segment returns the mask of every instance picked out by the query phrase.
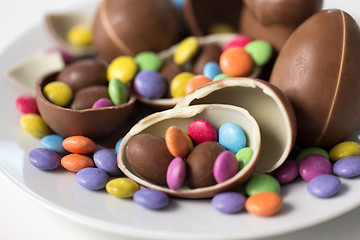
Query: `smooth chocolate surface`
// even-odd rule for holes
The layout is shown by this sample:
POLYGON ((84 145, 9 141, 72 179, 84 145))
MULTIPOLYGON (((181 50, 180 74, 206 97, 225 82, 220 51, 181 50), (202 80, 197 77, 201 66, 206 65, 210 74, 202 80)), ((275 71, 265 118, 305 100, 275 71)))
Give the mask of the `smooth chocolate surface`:
POLYGON ((193 74, 203 74, 203 69, 206 63, 209 62, 219 62, 220 54, 221 56, 222 51, 221 47, 217 44, 211 43, 207 44, 204 44, 201 48, 199 53, 194 61, 192 69, 193 74))
POLYGON ((93 86, 89 86, 81 89, 75 94, 72 102, 70 106, 71 109, 74 109, 79 110, 91 108, 94 103, 101 98, 106 98, 110 99, 107 86, 99 85, 95 85, 93 86))

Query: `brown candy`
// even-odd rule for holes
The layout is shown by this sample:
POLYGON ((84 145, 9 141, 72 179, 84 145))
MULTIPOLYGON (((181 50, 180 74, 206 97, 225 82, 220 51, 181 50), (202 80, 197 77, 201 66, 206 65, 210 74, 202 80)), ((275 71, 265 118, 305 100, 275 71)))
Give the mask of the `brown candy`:
POLYGON ((92 106, 95 102, 96 101, 101 98, 110 98, 108 93, 108 89, 107 86, 99 85, 93 85, 95 86, 90 86, 83 88, 76 93, 73 99, 73 101, 70 107, 71 109, 75 109, 79 110, 84 109, 91 108, 92 106))
POLYGON ((201 48, 200 52, 196 58, 193 65, 192 70, 193 74, 203 74, 203 69, 206 63, 209 62, 219 62, 220 54, 221 56, 222 51, 221 47, 217 44, 211 43, 207 44, 204 44, 201 48))
POLYGON ((166 175, 168 166, 173 158, 173 157, 168 150, 164 139, 158 136, 150 134, 138 134, 131 139, 128 144, 126 148, 126 155, 129 162, 133 169, 137 172, 143 177, 155 184, 162 185, 166 185, 166 175))
POLYGON ((327 147, 332 146, 350 136, 360 125, 360 100, 358 96, 360 91, 360 69, 357 65, 360 61, 360 30, 355 20, 348 14, 340 10, 333 9, 319 12, 306 21, 293 33, 284 46, 277 59, 269 81, 282 90, 287 96, 293 105, 297 120, 298 132, 297 142, 302 145, 327 147))
POLYGON ((168 90, 166 96, 168 98, 172 98, 172 96, 170 90, 170 86, 171 82, 176 75, 182 72, 184 72, 184 69, 180 66, 171 61, 165 63, 164 64, 160 71, 160 75, 164 77, 165 78, 167 82, 168 90))
POLYGON ((186 160, 187 168, 187 173, 186 171, 187 177, 188 185, 191 189, 211 186, 216 184, 213 174, 213 166, 217 156, 222 152, 226 150, 222 145, 217 142, 212 142, 208 141, 210 142, 205 142, 195 146, 188 156, 186 160))

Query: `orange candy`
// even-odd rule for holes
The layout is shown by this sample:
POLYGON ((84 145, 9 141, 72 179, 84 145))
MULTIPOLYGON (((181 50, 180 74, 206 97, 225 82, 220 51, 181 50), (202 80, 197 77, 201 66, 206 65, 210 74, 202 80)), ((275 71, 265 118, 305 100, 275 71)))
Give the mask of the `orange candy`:
POLYGON ((77 172, 81 170, 82 169, 89 167, 94 167, 94 163, 92 159, 91 158, 84 155, 76 154, 71 154, 64 156, 61 160, 61 165, 66 169, 72 172, 77 172))
POLYGON ((68 151, 72 153, 83 154, 87 154, 95 151, 96 149, 96 143, 90 139, 86 137, 82 136, 70 136, 72 137, 68 137, 63 140, 63 147, 68 151))
POLYGON ((206 77, 202 75, 197 75, 188 80, 187 84, 186 82, 185 90, 185 94, 187 94, 193 91, 201 86, 213 81, 211 79, 206 77))
POLYGON ((281 208, 283 204, 283 202, 282 197, 278 194, 274 192, 260 192, 262 193, 255 194, 251 196, 246 200, 245 205, 246 210, 251 213, 260 216, 269 216, 273 215, 278 212, 281 208))
POLYGON ((165 142, 168 149, 171 154, 175 157, 182 157, 182 158, 186 157, 189 151, 189 145, 188 140, 184 132, 179 128, 175 126, 171 126, 166 130, 165 137, 165 142))
POLYGON ((247 76, 250 74, 253 69, 253 61, 251 57, 245 50, 245 49, 238 47, 232 47, 222 53, 220 57, 219 64, 221 69, 224 74, 229 75, 234 77, 247 76))

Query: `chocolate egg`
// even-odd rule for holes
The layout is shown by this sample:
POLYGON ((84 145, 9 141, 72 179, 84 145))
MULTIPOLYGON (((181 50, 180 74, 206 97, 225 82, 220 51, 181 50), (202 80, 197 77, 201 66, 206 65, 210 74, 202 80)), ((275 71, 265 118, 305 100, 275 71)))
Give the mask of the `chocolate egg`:
POLYGON ((205 44, 202 46, 198 55, 194 61, 192 68, 192 72, 195 74, 203 74, 203 69, 206 63, 209 62, 219 62, 219 59, 222 52, 222 48, 217 44, 211 43, 207 44, 205 44))
POLYGON ((360 124, 360 108, 358 108, 360 101, 358 97, 360 90, 360 69, 357 65, 360 60, 360 30, 355 20, 348 14, 340 10, 333 9, 322 11, 314 15, 306 21, 293 33, 284 46, 277 59, 271 75, 270 82, 282 90, 290 100, 295 110, 299 130, 297 140, 299 144, 307 146, 320 146, 325 147, 334 145, 338 142, 343 140, 354 132, 360 124))
POLYGON ((165 0, 103 0, 100 5, 96 14, 93 26, 93 38, 95 50, 97 54, 108 62, 121 55, 128 55, 133 56, 145 50, 157 52, 169 47, 178 40, 180 29, 180 25, 177 13, 175 7, 171 1, 165 0))
POLYGON ((68 65, 61 71, 56 80, 64 82, 69 85, 74 93, 80 89, 93 85, 107 85, 108 83, 106 76, 106 65, 101 61, 97 59, 86 59, 80 60, 75 62, 68 65))
POLYGON ((81 110, 84 109, 92 108, 93 104, 98 100, 102 98, 106 98, 109 99, 108 87, 107 86, 99 85, 95 85, 93 86, 89 86, 81 89, 77 92, 76 93, 70 106, 71 109, 81 110))

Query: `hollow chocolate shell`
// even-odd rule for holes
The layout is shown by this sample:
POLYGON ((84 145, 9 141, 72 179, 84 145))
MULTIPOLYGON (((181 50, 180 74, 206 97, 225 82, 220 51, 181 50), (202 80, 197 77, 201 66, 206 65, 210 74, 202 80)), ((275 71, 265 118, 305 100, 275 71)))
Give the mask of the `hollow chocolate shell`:
POLYGON ((125 124, 133 109, 136 98, 134 95, 130 95, 130 100, 126 103, 118 106, 98 108, 92 108, 81 110, 77 110, 60 107, 46 100, 42 92, 43 87, 48 83, 54 81, 59 73, 57 72, 45 76, 38 81, 36 85, 36 98, 39 111, 45 121, 53 131, 62 136, 65 137, 76 135, 81 135, 86 136, 94 140, 99 140, 111 135, 125 124))
POLYGON ((360 126, 360 100, 358 96, 360 91, 360 68, 357 66, 360 60, 360 30, 355 20, 348 14, 340 10, 333 9, 322 11, 314 15, 302 24, 290 37, 280 53, 271 74, 270 82, 279 88, 287 95, 293 106, 297 117, 298 131, 297 143, 306 146, 315 146, 330 147, 349 136, 360 126))

